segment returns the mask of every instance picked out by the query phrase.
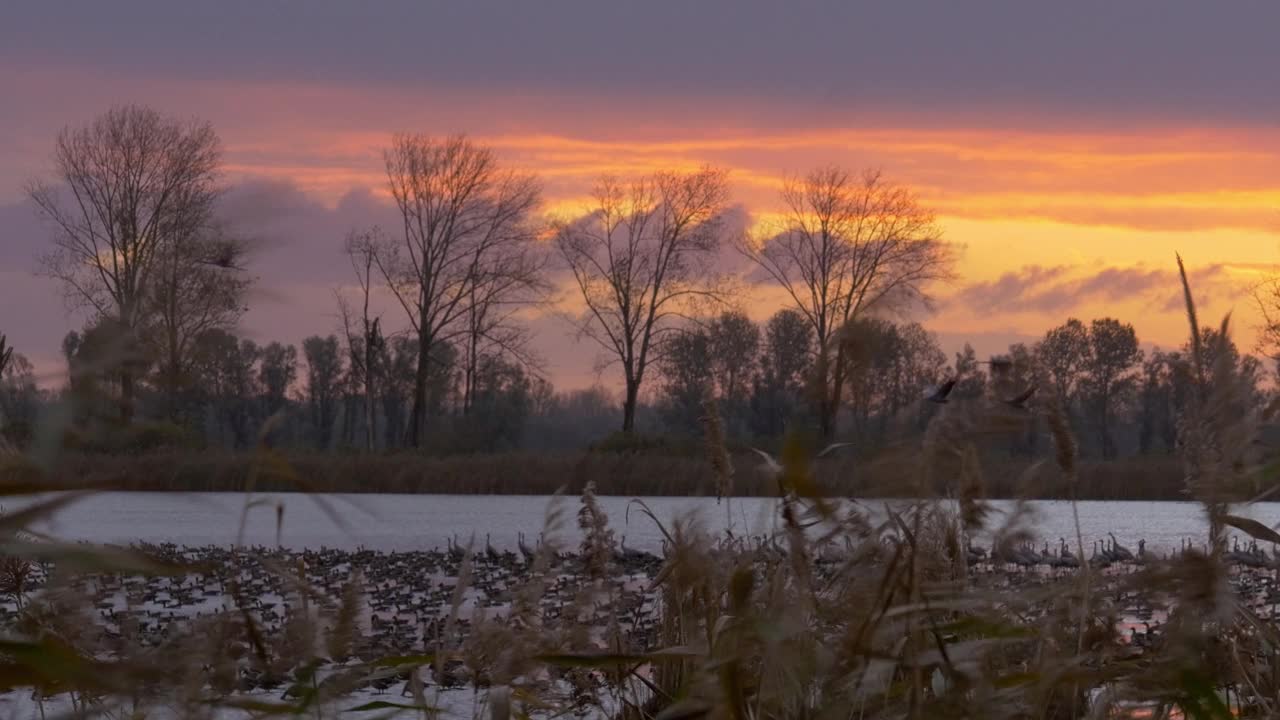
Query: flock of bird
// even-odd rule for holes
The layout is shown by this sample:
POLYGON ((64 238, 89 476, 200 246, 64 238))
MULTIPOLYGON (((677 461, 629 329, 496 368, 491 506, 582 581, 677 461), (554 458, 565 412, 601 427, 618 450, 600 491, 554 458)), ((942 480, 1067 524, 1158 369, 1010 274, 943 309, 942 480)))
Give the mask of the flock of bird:
MULTIPOLYGON (((123 652, 128 643, 155 648, 198 631, 200 618, 251 616, 270 648, 285 642, 304 607, 314 616, 313 630, 328 633, 353 582, 359 587, 360 609, 348 659, 364 660, 434 651, 437 647, 460 647, 472 629, 473 616, 498 617, 510 611, 516 591, 525 584, 536 561, 544 560, 548 571, 536 605, 543 623, 553 623, 572 607, 577 621, 621 628, 638 648, 654 646, 660 621, 659 601, 650 584, 662 569, 663 557, 617 544, 610 560, 610 602, 591 605, 584 619, 580 603, 587 560, 574 552, 553 552, 536 540, 531 547, 521 535, 513 548, 495 548, 487 537, 482 546, 450 540, 444 548, 408 551, 319 549, 295 551, 264 548, 189 547, 167 544, 139 548, 158 559, 189 565, 187 574, 165 577, 95 574, 78 576, 63 590, 76 592, 95 622, 80 623, 79 632, 95 635, 87 640, 101 652, 123 652), (470 578, 462 593, 458 591, 459 576, 465 574, 470 578)), ((1091 554, 1082 561, 1066 539, 992 550, 969 544, 967 557, 980 576, 995 582, 1043 582, 1086 565, 1092 568, 1116 567, 1122 573, 1158 559, 1140 538, 1132 550, 1110 534, 1092 542, 1091 554)), ((1246 603, 1265 619, 1280 620, 1280 551, 1265 552, 1254 542, 1243 544, 1236 540, 1223 557, 1235 567, 1231 581, 1246 603)), ((1123 637, 1138 650, 1160 643, 1163 617, 1139 592, 1128 590, 1120 596, 1123 637)), ((250 646, 241 640, 233 653, 240 658, 237 683, 240 691, 278 691, 288 672, 272 673, 246 661, 250 646)), ((441 687, 460 687, 479 682, 456 663, 430 669, 431 679, 441 687)), ((13 628, 23 620, 12 601, 0 604, 0 628, 13 628)), ((762 539, 744 548, 786 554, 776 540, 762 539)), ((33 574, 29 598, 49 582, 49 566, 33 574)), ((403 678, 379 678, 373 689, 383 691, 403 678)), ((815 555, 819 573, 830 570, 830 557, 815 555)), ((1201 550, 1188 540, 1170 555, 1201 550)))
MULTIPOLYGON (((923 401, 940 405, 949 403, 949 397, 957 384, 957 380, 953 378, 936 385, 930 386, 923 392, 923 401)), ((775 479, 781 477, 785 468, 776 456, 764 450, 752 446, 751 451, 757 454, 762 460, 758 470, 766 476, 775 479)), ((1029 402, 1037 390, 1037 386, 1033 384, 1013 397, 1000 399, 1002 403, 1016 410, 1026 410, 1029 402)), ((835 453, 845 448, 852 447, 853 443, 842 442, 830 444, 814 456, 814 461, 831 457, 835 453)), ((1009 371, 1013 365, 1010 361, 1000 358, 995 358, 983 362, 992 366, 994 371, 1009 371)))
MULTIPOLYGON (((988 564, 1010 570, 1044 567, 1053 568, 1079 568, 1082 560, 1071 550, 1066 538, 1059 538, 1057 547, 1052 549, 1046 540, 1038 551, 1033 543, 1027 543, 1007 548, 997 548, 990 551, 971 544, 968 549, 969 565, 988 564)), ((1138 541, 1136 553, 1120 543, 1114 534, 1109 533, 1107 538, 1092 541, 1092 554, 1084 561, 1091 567, 1109 567, 1115 564, 1143 564, 1149 560, 1144 539, 1138 541)))
MULTIPOLYGON (((291 626, 307 608, 319 648, 334 625, 343 598, 353 580, 359 589, 360 605, 350 656, 364 660, 434 651, 438 647, 457 647, 468 634, 477 611, 493 618, 509 611, 515 590, 524 583, 540 547, 529 547, 521 537, 515 550, 494 548, 488 541, 476 549, 452 540, 444 549, 384 552, 367 549, 347 550, 327 548, 297 551, 256 547, 237 550, 219 546, 142 545, 138 549, 160 560, 187 565, 190 571, 174 576, 95 574, 78 576, 58 590, 71 606, 88 609, 95 623, 74 623, 81 642, 99 652, 120 652, 130 643, 153 649, 190 634, 201 619, 251 617, 268 648, 285 642, 291 626), (465 561, 469 580, 461 593, 455 593, 465 561)), ((662 563, 655 554, 626 547, 625 540, 613 553, 609 582, 612 602, 592 606, 590 622, 604 626, 615 622, 639 642, 654 640, 657 630, 656 598, 643 591, 662 563)), ((549 581, 537 600, 544 623, 558 617, 581 596, 583 563, 576 553, 549 553, 549 581)), ((244 662, 241 690, 270 690, 282 683, 280 675, 263 674, 244 662)), ((41 565, 32 576, 27 598, 52 587, 53 568, 41 565)), ((23 621, 13 599, 0 604, 0 628, 13 628, 23 621)), ((436 679, 443 686, 457 685, 463 680, 452 674, 436 679)), ((251 650, 245 642, 235 642, 235 655, 244 656, 251 650)))

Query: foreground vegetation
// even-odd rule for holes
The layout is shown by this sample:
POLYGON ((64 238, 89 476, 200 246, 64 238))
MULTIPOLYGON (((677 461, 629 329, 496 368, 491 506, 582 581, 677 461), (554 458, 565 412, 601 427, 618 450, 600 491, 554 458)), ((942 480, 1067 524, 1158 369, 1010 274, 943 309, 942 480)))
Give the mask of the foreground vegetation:
MULTIPOLYGON (((423 636, 420 653, 406 655, 393 643, 353 645, 346 638, 355 610, 386 601, 387 579, 366 586, 368 606, 358 599, 359 572, 355 565, 243 546, 224 553, 215 569, 183 554, 65 544, 23 530, 78 496, 65 493, 4 517, 4 589, 14 601, 0 646, 0 683, 84 717, 323 716, 343 712, 437 716, 449 674, 469 687, 472 701, 451 710, 475 717, 758 718, 896 718, 1275 717, 1280 711, 1280 633, 1275 618, 1278 533, 1231 510, 1270 491, 1276 480, 1256 439, 1265 415, 1256 409, 1234 365, 1220 348, 1204 348, 1188 288, 1195 380, 1178 428, 1185 490, 1204 507, 1209 529, 1203 541, 1169 557, 1121 557, 1112 545, 1105 562, 1092 562, 1080 531, 1056 550, 1026 561, 1035 520, 1019 510, 996 516, 988 506, 989 477, 979 448, 992 438, 1019 431, 1033 411, 989 398, 946 404, 929 422, 923 437, 891 450, 879 466, 906 502, 881 516, 826 500, 814 480, 812 454, 797 440, 783 446, 776 482, 782 501, 775 531, 766 537, 710 536, 693 517, 661 522, 665 550, 639 586, 625 580, 634 567, 587 483, 576 515, 582 541, 567 555, 554 505, 537 548, 523 548, 518 571, 499 583, 481 568, 507 562, 499 549, 449 547, 453 577, 441 580, 438 633, 423 636), (219 574, 226 598, 218 608, 154 643, 99 645, 85 621, 96 609, 75 587, 148 575, 219 574), (351 704, 351 695, 392 677, 403 681, 401 694, 351 704), (1264 547, 1243 550, 1227 545, 1230 528, 1250 535, 1264 547), (465 602, 472 585, 501 598, 500 607, 465 602), (285 678, 266 695, 235 678, 285 678), (292 596, 282 621, 270 594, 282 591, 292 596), (1148 623, 1140 630, 1120 624, 1131 615, 1148 623), (629 625, 615 610, 639 607, 629 625), (37 592, 26 585, 32 577, 47 578, 37 592), (981 551, 972 542, 979 535, 993 538, 981 551), (633 605, 639 587, 649 600, 633 605)), ((1046 463, 1078 490, 1077 444, 1063 411, 1050 402, 1040 415, 1054 439, 1046 463)), ((733 503, 735 471, 718 414, 707 408, 704 457, 724 503, 733 503)), ((56 488, 47 475, 38 484, 10 474, 4 478, 9 493, 56 488)), ((286 467, 268 452, 259 467, 286 467)), ((407 567, 398 577, 431 570, 407 567)))

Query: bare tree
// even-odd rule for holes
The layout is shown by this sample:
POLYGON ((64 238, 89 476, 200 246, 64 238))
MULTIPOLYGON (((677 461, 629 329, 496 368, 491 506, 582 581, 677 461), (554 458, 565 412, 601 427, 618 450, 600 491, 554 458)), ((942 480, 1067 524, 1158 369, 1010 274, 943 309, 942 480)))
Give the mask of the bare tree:
POLYGON ((1256 344, 1256 351, 1280 364, 1280 276, 1274 276, 1266 279, 1252 288, 1252 294, 1261 317, 1261 322, 1257 328, 1258 334, 1256 344))
POLYGON ((707 330, 709 345, 711 370, 715 377, 719 392, 719 398, 728 413, 741 412, 745 405, 758 363, 760 344, 760 330, 745 313, 738 311, 725 311, 708 323, 707 330))
POLYGON ((310 336, 301 343, 306 364, 305 398, 309 408, 318 446, 323 450, 329 448, 332 441, 334 424, 344 370, 337 337, 332 335, 326 337, 310 336))
POLYGON ((846 369, 839 343, 834 342, 837 332, 867 311, 911 300, 928 300, 925 289, 930 282, 950 278, 953 257, 931 215, 908 189, 885 181, 877 171, 857 177, 838 167, 823 167, 786 184, 781 195, 784 205, 784 220, 763 237, 744 237, 738 248, 780 286, 813 328, 816 344, 815 385, 821 430, 827 438, 834 436, 846 369))
POLYGON ((540 188, 534 177, 500 168, 492 150, 459 136, 437 139, 421 135, 398 135, 384 155, 389 186, 403 220, 402 236, 379 246, 374 254, 374 262, 410 321, 418 346, 412 409, 408 433, 414 446, 423 443, 426 423, 428 382, 434 351, 466 332, 466 319, 477 295, 485 295, 484 283, 492 277, 493 263, 517 237, 526 237, 530 218, 540 202, 540 188))
MULTIPOLYGON (((33 182, 27 190, 42 216, 53 226, 53 249, 42 258, 46 274, 63 282, 67 298, 90 309, 100 317, 111 317, 127 333, 136 333, 164 251, 191 236, 209 221, 217 193, 216 175, 220 158, 220 142, 208 123, 177 121, 146 107, 124 106, 110 110, 85 127, 64 129, 57 137, 54 154, 55 177, 52 183, 33 182)), ((127 422, 133 415, 135 371, 127 364, 119 368, 122 418, 127 422)))
POLYGON ((494 242, 483 248, 476 264, 476 277, 471 287, 466 309, 462 373, 463 387, 462 408, 464 414, 469 414, 475 402, 483 359, 507 355, 526 370, 536 370, 540 361, 530 346, 530 334, 527 326, 518 321, 518 312, 544 302, 551 294, 551 286, 546 277, 548 255, 536 246, 537 228, 530 222, 511 225, 505 233, 495 236, 494 242))
POLYGON ((137 323, 145 328, 149 343, 155 347, 159 365, 160 385, 166 395, 167 411, 170 420, 177 420, 179 394, 191 382, 192 350, 196 338, 210 329, 232 329, 247 309, 242 301, 252 281, 241 264, 247 247, 242 241, 223 234, 218 228, 170 239, 157 253, 152 285, 143 307, 146 315, 137 323))
POLYGON ((0 334, 0 377, 2 377, 10 364, 13 360, 14 355, 13 348, 7 344, 7 338, 4 334, 0 334))
POLYGON ((344 249, 351 263, 357 282, 360 295, 360 328, 358 332, 353 328, 352 312, 341 292, 336 293, 350 360, 350 365, 361 386, 365 419, 365 446, 368 451, 374 448, 376 435, 375 386, 376 371, 375 364, 381 356, 384 340, 380 326, 380 318, 371 315, 370 303, 373 290, 374 272, 377 249, 380 243, 385 244, 380 228, 375 227, 366 231, 350 233, 345 242, 344 249))
MULTIPOLYGON (((7 344, 7 338, 4 334, 0 334, 0 385, 7 379, 7 372, 9 368, 14 362, 14 355, 13 348, 7 344)), ((7 424, 5 408, 4 404, 0 404, 0 450, 5 450, 7 446, 7 442, 4 432, 7 424)), ((17 357, 22 360, 22 355, 17 357)))
POLYGON ((1137 390, 1144 356, 1133 326, 1110 317, 1092 320, 1088 334, 1088 349, 1083 366, 1082 389, 1089 408, 1092 412, 1103 458, 1109 460, 1117 456, 1118 451, 1111 433, 1112 418, 1117 404, 1124 402, 1137 390))
POLYGON ((663 172, 625 184, 607 177, 594 187, 594 211, 585 219, 560 224, 556 234, 556 246, 569 267, 586 307, 581 317, 581 332, 602 347, 609 359, 622 365, 625 385, 622 431, 633 431, 639 391, 648 368, 659 353, 663 336, 677 327, 673 320, 688 314, 690 304, 700 299, 719 299, 723 289, 716 287, 712 263, 722 241, 721 218, 727 202, 727 183, 724 171, 705 168, 688 174, 663 172))
POLYGON ((297 348, 291 344, 287 345, 274 341, 262 348, 259 360, 257 378, 264 416, 268 417, 284 409, 288 404, 288 393, 297 378, 297 348))
POLYGON ((1049 380, 1058 405, 1068 412, 1075 406, 1089 351, 1089 335, 1087 325, 1075 318, 1069 318, 1064 324, 1048 331, 1043 339, 1036 344, 1034 351, 1038 362, 1049 380))
POLYGON ((799 311, 785 308, 777 311, 765 324, 759 364, 760 368, 759 381, 754 389, 753 403, 756 420, 755 433, 769 437, 776 437, 783 433, 788 419, 806 404, 803 400, 809 385, 812 363, 812 327, 799 311))

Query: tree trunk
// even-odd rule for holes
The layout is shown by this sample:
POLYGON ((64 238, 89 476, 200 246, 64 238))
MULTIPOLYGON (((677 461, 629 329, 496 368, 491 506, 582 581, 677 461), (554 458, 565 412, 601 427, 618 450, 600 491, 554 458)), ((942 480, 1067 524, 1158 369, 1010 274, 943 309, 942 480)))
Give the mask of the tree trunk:
POLYGON ((1109 460, 1114 459, 1115 453, 1115 449, 1109 432, 1108 419, 1108 411, 1107 404, 1104 402, 1101 407, 1099 421, 1099 427, 1102 455, 1104 460, 1109 460))
POLYGON ((629 378, 626 382, 626 393, 623 411, 624 416, 623 419, 622 431, 629 434, 634 432, 635 416, 638 399, 639 382, 629 378))
POLYGON ((176 365, 172 363, 172 357, 171 355, 169 366, 166 371, 166 416, 169 421, 175 423, 179 422, 178 397, 180 380, 178 371, 176 365))
POLYGON ((372 366, 373 358, 372 341, 373 337, 368 327, 368 323, 366 318, 365 341, 364 384, 365 428, 366 450, 372 451, 375 446, 376 429, 375 424, 376 414, 372 376, 372 366))
POLYGON ((820 391, 821 398, 820 405, 820 429, 823 442, 832 442, 838 430, 838 414, 842 398, 842 388, 844 379, 842 369, 842 351, 838 350, 833 364, 827 357, 825 350, 820 356, 819 369, 821 386, 820 391))
POLYGON ((430 365, 430 353, 433 343, 433 339, 429 334, 419 332, 419 348, 414 383, 414 399, 408 432, 407 444, 414 448, 421 448, 425 443, 425 437, 428 411, 427 394, 430 365))
POLYGON ((131 369, 126 368, 120 370, 121 392, 121 399, 120 403, 121 419, 122 423, 127 426, 132 422, 134 415, 135 384, 134 375, 131 369))

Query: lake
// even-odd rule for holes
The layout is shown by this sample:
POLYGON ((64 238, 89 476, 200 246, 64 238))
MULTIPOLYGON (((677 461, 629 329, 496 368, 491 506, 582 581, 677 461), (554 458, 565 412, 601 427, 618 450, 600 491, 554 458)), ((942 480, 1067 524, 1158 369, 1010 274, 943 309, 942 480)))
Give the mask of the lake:
MULTIPOLYGON (((443 547, 450 538, 465 540, 474 533, 480 548, 487 539, 497 548, 514 547, 521 533, 531 545, 542 529, 552 498, 541 496, 307 494, 169 493, 101 493, 78 500, 34 528, 67 539, 114 543, 134 542, 231 545, 237 541, 242 516, 246 518, 242 542, 248 545, 276 545, 277 506, 282 507, 280 543, 291 548, 368 548, 389 551, 443 547)), ((1202 542, 1207 528, 1200 505, 1189 502, 1157 502, 1083 501, 1079 503, 1080 522, 1086 545, 1113 532, 1124 545, 1136 550, 1138 539, 1145 539, 1149 551, 1177 549, 1184 538, 1202 542)), ((615 531, 631 548, 658 550, 662 533, 626 497, 599 497, 615 531)), ((725 506, 708 497, 650 497, 643 500, 665 524, 678 515, 696 513, 709 529, 723 529, 728 523, 725 506)), ((777 501, 771 498, 733 498, 731 508, 735 533, 764 534, 775 524, 777 501)), ((1070 502, 1065 501, 1031 501, 1036 517, 1032 526, 1044 541, 1056 546, 1059 537, 1075 538, 1070 502)), ((1280 503, 1260 503, 1237 512, 1273 526, 1280 522, 1280 503)), ((578 497, 560 498, 566 540, 576 543, 578 497)), ((885 507, 883 499, 864 502, 873 511, 885 507)), ((1001 513, 1013 505, 999 500, 994 504, 1001 513)))

